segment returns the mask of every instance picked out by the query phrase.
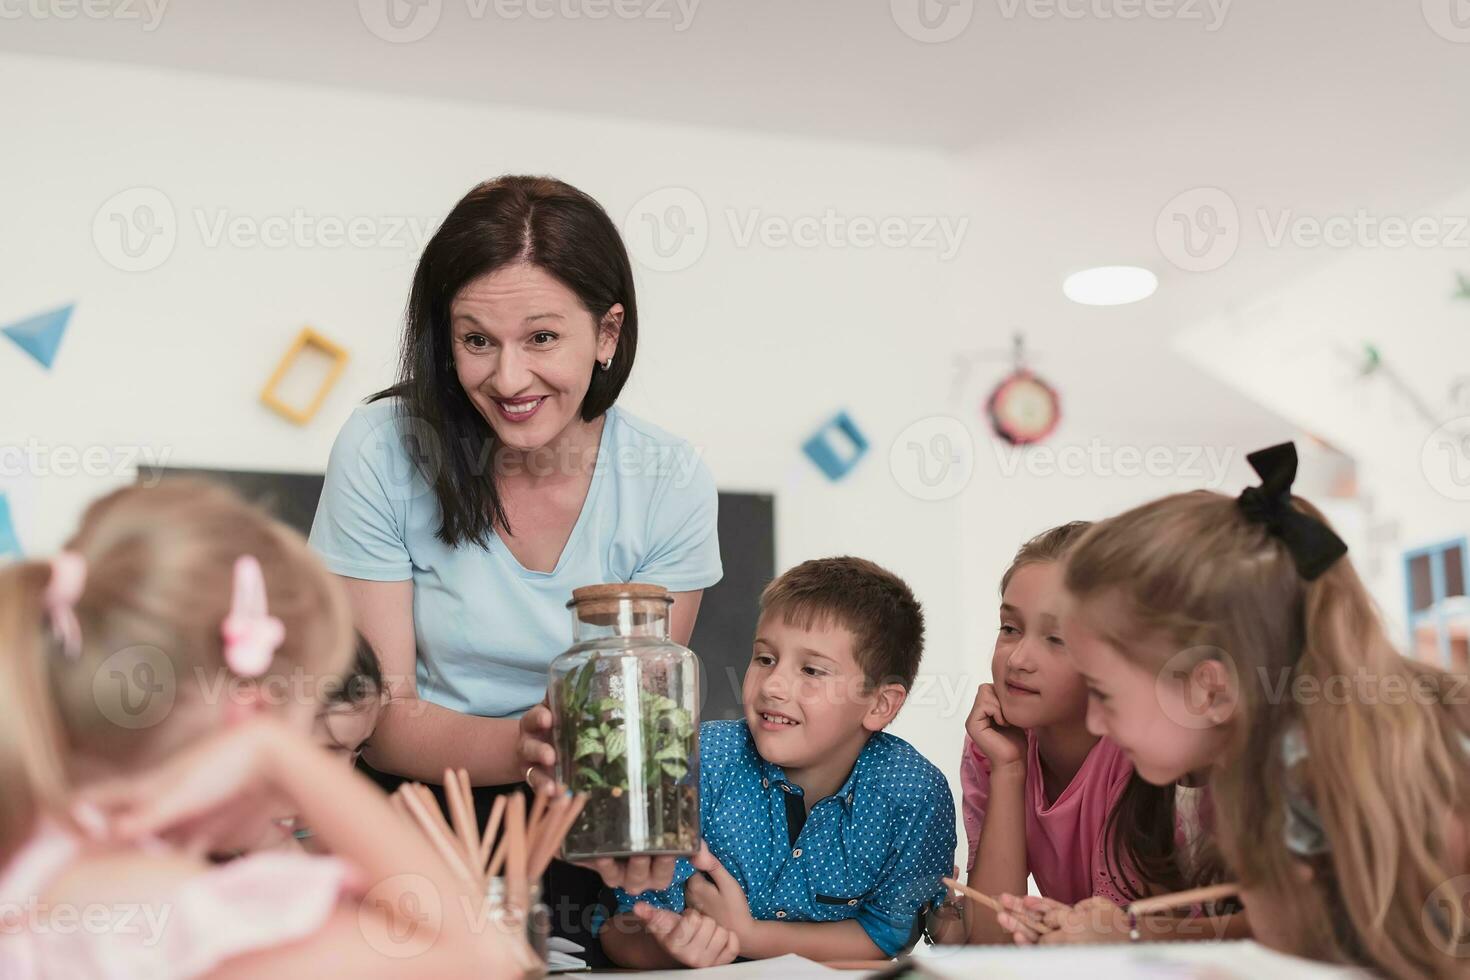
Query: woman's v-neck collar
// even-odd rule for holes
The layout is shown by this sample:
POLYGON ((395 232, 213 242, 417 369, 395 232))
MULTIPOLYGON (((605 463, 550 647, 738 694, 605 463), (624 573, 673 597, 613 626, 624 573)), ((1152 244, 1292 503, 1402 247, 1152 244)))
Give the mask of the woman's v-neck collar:
POLYGON ((504 558, 518 575, 524 578, 537 579, 552 579, 562 572, 588 521, 607 466, 603 449, 607 445, 610 431, 617 420, 616 407, 610 407, 604 414, 604 420, 597 447, 592 477, 576 521, 552 570, 542 571, 527 569, 514 554, 496 530, 492 529, 493 540, 499 545, 504 558))

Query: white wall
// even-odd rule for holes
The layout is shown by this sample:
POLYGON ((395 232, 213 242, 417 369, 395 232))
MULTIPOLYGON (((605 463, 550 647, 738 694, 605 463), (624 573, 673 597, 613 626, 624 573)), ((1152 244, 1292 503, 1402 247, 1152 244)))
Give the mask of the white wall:
POLYGON ((1470 198, 1469 189, 1420 212, 1397 216, 1406 222, 1425 219, 1435 232, 1426 248, 1409 242, 1390 248, 1386 237, 1363 234, 1345 249, 1320 248, 1322 263, 1313 274, 1229 312, 1204 319, 1179 335, 1176 346, 1192 362, 1306 430, 1313 431, 1356 460, 1362 492, 1373 500, 1371 523, 1379 526, 1378 546, 1358 549, 1355 559, 1400 642, 1406 641, 1405 585, 1401 556, 1403 550, 1466 535, 1470 530, 1470 442, 1445 438, 1444 424, 1470 441, 1470 299, 1456 297, 1456 273, 1470 274, 1470 198), (1385 368, 1371 377, 1360 376, 1363 344, 1377 346, 1385 368), (1398 378, 1413 392, 1408 397, 1393 379, 1398 378))

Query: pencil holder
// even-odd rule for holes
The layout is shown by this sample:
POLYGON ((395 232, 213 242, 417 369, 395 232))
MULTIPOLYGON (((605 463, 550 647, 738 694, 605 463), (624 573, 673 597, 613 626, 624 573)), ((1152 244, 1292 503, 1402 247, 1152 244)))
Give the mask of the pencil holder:
POLYGON ((487 880, 486 901, 486 917, 491 924, 507 931, 524 930, 526 941, 537 959, 543 965, 547 963, 550 932, 550 909, 542 900, 540 883, 531 883, 529 891, 530 909, 520 908, 510 902, 507 894, 505 878, 494 877, 487 880))
POLYGON ((574 645, 551 664, 549 692, 554 719, 558 779, 576 793, 587 793, 587 802, 565 837, 564 858, 569 861, 637 855, 692 855, 699 841, 698 707, 699 667, 695 653, 671 640, 669 614, 673 601, 664 587, 645 584, 615 584, 581 588, 573 592, 574 645))

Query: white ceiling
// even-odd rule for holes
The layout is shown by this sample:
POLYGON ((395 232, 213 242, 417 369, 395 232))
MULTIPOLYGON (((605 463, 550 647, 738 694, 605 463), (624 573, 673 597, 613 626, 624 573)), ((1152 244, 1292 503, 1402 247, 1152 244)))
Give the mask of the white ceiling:
MULTIPOLYGON (((1124 20, 1092 13, 1143 6, 1144 0, 922 0, 973 13, 960 36, 943 43, 921 43, 900 30, 894 10, 921 0, 362 0, 85 0, 120 12, 107 18, 14 15, 35 7, 76 8, 83 0, 6 0, 0 49, 93 58, 431 96, 763 129, 810 136, 938 145, 955 149, 1009 145, 1081 124, 1124 130, 1145 123, 1186 124, 1213 149, 1276 147, 1300 165, 1316 167, 1332 155, 1333 170, 1364 172, 1382 158, 1386 141, 1409 141, 1404 150, 1438 147, 1460 119, 1470 48, 1435 35, 1417 0, 1146 0, 1178 16, 1124 20), (409 43, 388 43, 366 25, 387 4, 439 14, 427 36, 409 43), (590 20, 585 12, 616 3, 643 16, 590 20), (527 9, 583 11, 583 17, 534 18, 527 9), (1356 149, 1335 135, 1346 125, 1367 137, 1356 149), (147 5, 163 3, 162 16, 150 31, 147 5), (1029 16, 1059 6, 1084 16, 1029 16), (1218 26, 1209 3, 1224 7, 1218 26)), ((1120 131, 1113 151, 1139 149, 1120 131)))
MULTIPOLYGON (((294 0, 177 0, 148 31, 148 0, 87 0, 138 11, 139 20, 23 16, 0 20, 0 50, 88 58, 425 96, 762 130, 814 138, 929 146, 951 154, 974 188, 975 274, 989 326, 1025 329, 1040 348, 1056 341, 1136 358, 1141 372, 1173 374, 1159 391, 1188 418, 1188 401, 1218 384, 1161 352, 1167 334, 1220 308, 1239 304, 1333 256, 1332 249, 1268 248, 1254 220, 1255 209, 1302 214, 1411 214, 1470 183, 1470 38, 1459 44, 1432 28, 1459 0, 1236 0, 1106 0, 294 0), (1154 222, 1172 196, 1201 185, 1225 189, 1243 213, 1240 251, 1224 268, 1206 273, 1180 271, 1163 259, 1154 222), (1061 277, 1080 266, 1136 261, 1160 271, 1160 294, 1139 306, 1101 311, 1077 307, 1060 298, 1061 277), (898 26, 916 1, 971 17, 960 35, 943 43, 921 43, 898 26), (421 40, 393 44, 370 31, 388 3, 438 19, 421 40), (1119 18, 1131 6, 1177 16, 1119 18), (593 9, 632 11, 639 16, 590 19, 593 9), (584 14, 531 17, 531 8, 584 14), (1061 8, 1081 16, 1035 16, 1061 8)), ((6 7, 62 5, 83 0, 8 0, 6 7)))

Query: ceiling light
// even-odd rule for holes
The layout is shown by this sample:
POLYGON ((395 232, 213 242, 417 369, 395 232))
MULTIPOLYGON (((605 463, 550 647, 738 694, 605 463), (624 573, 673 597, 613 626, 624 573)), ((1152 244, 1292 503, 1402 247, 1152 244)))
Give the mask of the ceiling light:
POLYGON ((1083 270, 1067 277, 1062 288, 1067 297, 1077 303, 1094 306, 1111 306, 1132 303, 1148 298, 1157 288, 1158 279, 1149 269, 1133 266, 1106 266, 1083 270))

